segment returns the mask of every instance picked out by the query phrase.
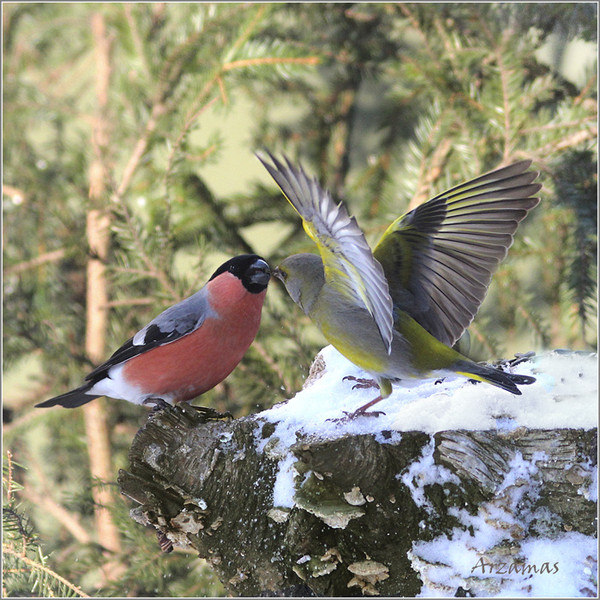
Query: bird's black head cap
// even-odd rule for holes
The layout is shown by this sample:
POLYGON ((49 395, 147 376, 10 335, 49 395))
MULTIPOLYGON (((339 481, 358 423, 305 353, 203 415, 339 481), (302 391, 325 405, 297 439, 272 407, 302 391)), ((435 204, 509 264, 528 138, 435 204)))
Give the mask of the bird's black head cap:
POLYGON ((246 289, 252 293, 259 293, 266 289, 271 276, 271 272, 268 264, 264 259, 257 255, 253 254, 243 254, 235 257, 222 264, 213 274, 210 279, 211 280, 224 273, 228 272, 239 278, 246 289))

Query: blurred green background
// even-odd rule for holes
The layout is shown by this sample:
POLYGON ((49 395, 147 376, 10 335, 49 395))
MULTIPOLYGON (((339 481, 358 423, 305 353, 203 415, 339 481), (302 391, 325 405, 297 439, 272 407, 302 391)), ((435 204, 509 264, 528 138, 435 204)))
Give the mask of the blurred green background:
MULTIPOLYGON (((351 209, 372 244, 397 215, 447 188, 510 161, 529 158, 540 173, 542 202, 522 225, 471 330, 471 357, 481 361, 549 347, 596 348, 597 22, 596 3, 546 4, 224 4, 77 4, 3 3, 4 154, 3 220, 4 288, 4 595, 204 596, 224 593, 205 562, 180 550, 161 555, 154 534, 128 519, 129 502, 114 492, 117 469, 127 467, 127 449, 148 411, 121 401, 99 401, 94 418, 103 425, 109 449, 99 450, 85 409, 36 411, 33 404, 78 385, 94 361, 85 353, 90 344, 105 357, 160 311, 198 289, 225 258, 252 250, 274 264, 291 253, 314 250, 297 217, 253 154, 264 147, 301 163, 351 209), (101 285, 108 298, 106 328, 92 339, 86 327, 86 294, 95 294, 85 270, 99 257, 90 247, 89 214, 109 219, 101 285), (101 455, 106 469, 96 470, 93 458, 101 455)), ((267 408, 297 392, 323 339, 274 281, 270 287, 258 338, 234 374, 197 402, 241 416, 267 408)))

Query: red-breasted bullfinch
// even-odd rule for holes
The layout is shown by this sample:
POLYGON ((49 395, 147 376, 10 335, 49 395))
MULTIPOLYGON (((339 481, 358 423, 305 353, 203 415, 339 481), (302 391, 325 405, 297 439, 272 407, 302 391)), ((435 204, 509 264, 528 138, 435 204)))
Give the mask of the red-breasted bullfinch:
POLYGON ((78 407, 102 395, 137 403, 172 403, 190 400, 211 389, 226 378, 238 364, 257 334, 264 300, 271 273, 267 262, 257 255, 247 254, 232 258, 218 268, 203 288, 193 295, 164 311, 133 336, 106 361, 86 376, 86 383, 80 387, 36 405, 41 408, 59 405, 69 408, 78 407))

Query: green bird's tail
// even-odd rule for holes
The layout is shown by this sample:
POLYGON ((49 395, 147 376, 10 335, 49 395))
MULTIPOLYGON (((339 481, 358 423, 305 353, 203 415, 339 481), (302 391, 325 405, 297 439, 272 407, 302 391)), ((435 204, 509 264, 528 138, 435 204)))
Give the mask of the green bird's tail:
POLYGON ((457 373, 475 380, 488 383, 503 389, 516 395, 523 394, 516 385, 528 385, 533 383, 537 380, 531 376, 507 373, 498 368, 481 365, 465 360, 459 360, 454 365, 452 370, 457 373))

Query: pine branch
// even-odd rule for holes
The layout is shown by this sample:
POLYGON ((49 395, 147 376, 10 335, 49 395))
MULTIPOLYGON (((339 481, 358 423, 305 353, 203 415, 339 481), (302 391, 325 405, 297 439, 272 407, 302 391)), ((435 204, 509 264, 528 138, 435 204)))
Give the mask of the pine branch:
POLYGON ((407 210, 411 210, 432 196, 431 191, 432 183, 439 177, 443 165, 451 149, 452 145, 451 139, 447 138, 443 138, 444 125, 447 121, 450 111, 449 109, 443 109, 437 116, 436 120, 432 122, 428 119, 420 123, 421 131, 420 150, 421 154, 419 163, 418 180, 416 189, 409 203, 407 210), (434 147, 433 156, 428 160, 429 153, 427 152, 434 147), (439 140, 438 146, 434 143, 439 140))
POLYGON ((226 53, 226 58, 225 62, 229 61, 236 53, 243 44, 246 43, 252 34, 258 26, 264 17, 271 8, 268 4, 258 5, 255 15, 243 26, 240 34, 231 46, 226 53))
POLYGON ((165 270, 158 267, 147 251, 143 240, 140 235, 129 210, 123 201, 119 208, 127 226, 126 230, 134 246, 136 256, 143 262, 146 267, 146 271, 135 269, 128 269, 129 272, 138 272, 146 276, 156 279, 164 290, 169 293, 170 297, 176 302, 182 299, 175 288, 165 270))
POLYGON ((415 193, 409 205, 408 210, 411 210, 433 196, 431 192, 433 183, 438 180, 443 171, 448 156, 452 148, 452 142, 450 138, 446 138, 441 140, 431 156, 431 160, 426 162, 424 157, 420 174, 420 180, 419 187, 415 193))
POLYGON ((15 550, 11 545, 3 543, 3 554, 11 556, 17 560, 17 563, 22 562, 34 572, 42 573, 47 575, 73 592, 78 596, 84 598, 88 598, 91 597, 78 587, 48 567, 27 557, 27 556, 22 553, 15 550))
POLYGON ((191 186, 195 195, 203 201, 213 213, 233 243, 232 245, 239 247, 245 253, 253 254, 255 251, 246 241, 239 232, 239 226, 228 217, 224 210, 224 206, 215 199, 211 191, 199 177, 195 175, 191 175, 187 178, 185 183, 191 186))
POLYGON ((144 48, 141 34, 135 18, 132 11, 132 4, 126 2, 123 6, 124 13, 129 27, 136 51, 140 58, 146 75, 149 81, 152 79, 152 75, 151 71, 144 48))
POLYGON ((79 588, 49 568, 45 565, 46 559, 31 530, 26 521, 17 508, 16 503, 15 491, 23 492, 24 488, 14 480, 14 463, 12 453, 7 449, 6 456, 6 463, 3 469, 3 486, 5 493, 5 502, 3 502, 3 542, 2 546, 3 560, 3 597, 11 595, 13 590, 25 586, 30 587, 32 594, 37 591, 37 595, 51 597, 65 595, 65 589, 71 590, 81 597, 89 597, 79 588), (27 582, 22 582, 19 576, 30 572, 33 578, 29 577, 27 582), (56 583, 60 584, 64 588, 56 590, 56 583), (37 558, 32 559, 27 556, 28 552, 37 558), (46 579, 49 578, 55 582, 54 585, 46 579), (22 562, 27 568, 19 566, 22 562), (13 564, 17 564, 17 568, 12 568, 13 564))
MULTIPOLYGON (((243 71, 260 67, 288 66, 292 65, 313 66, 319 63, 320 59, 315 56, 302 57, 276 56, 265 56, 261 55, 273 47, 262 44, 247 44, 247 40, 264 12, 261 8, 242 33, 233 43, 230 49, 226 53, 226 57, 233 57, 239 51, 243 49, 246 54, 262 54, 258 56, 249 56, 237 59, 227 58, 215 68, 202 89, 192 102, 184 120, 184 124, 170 150, 164 181, 168 184, 178 154, 191 129, 206 110, 220 99, 226 106, 228 102, 224 79, 226 73, 234 71, 243 71), (218 93, 213 92, 216 86, 218 93), (215 94, 209 100, 210 94, 215 94)), ((280 51, 284 46, 279 46, 280 51)))
POLYGON ((242 59, 229 62, 224 64, 222 68, 223 73, 237 69, 245 69, 259 66, 290 65, 317 66, 320 62, 320 59, 314 55, 309 57, 291 57, 287 58, 273 57, 266 57, 242 59))
POLYGON ((503 149, 503 162, 507 162, 510 158, 512 150, 511 137, 512 139, 511 100, 510 87, 509 82, 510 72, 509 68, 506 64, 504 56, 506 48, 506 42, 508 39, 509 32, 506 33, 500 45, 496 45, 494 41, 494 37, 484 24, 484 30, 487 30, 490 40, 494 45, 494 52, 499 71, 502 95, 502 113, 504 117, 503 136, 504 140, 503 149))
MULTIPOLYGON (((170 150, 164 177, 165 187, 168 189, 169 182, 173 172, 175 162, 185 139, 193 126, 202 114, 217 102, 219 98, 224 99, 223 92, 202 103, 193 111, 189 111, 185 119, 184 124, 170 150)), ((205 87, 195 102, 202 100, 208 95, 210 90, 215 83, 219 83, 219 91, 222 92, 220 88, 220 77, 216 76, 205 87)))
POLYGON ((547 347, 550 343, 550 338, 546 330, 541 327, 539 317, 521 303, 517 303, 516 308, 519 315, 524 319, 526 323, 535 333, 540 341, 542 347, 547 347))
POLYGON ((415 6, 413 4, 399 3, 398 7, 400 10, 409 21, 421 40, 428 55, 429 60, 431 61, 437 71, 441 70, 440 53, 435 50, 430 42, 430 38, 423 30, 417 16, 416 16, 411 9, 415 6))

